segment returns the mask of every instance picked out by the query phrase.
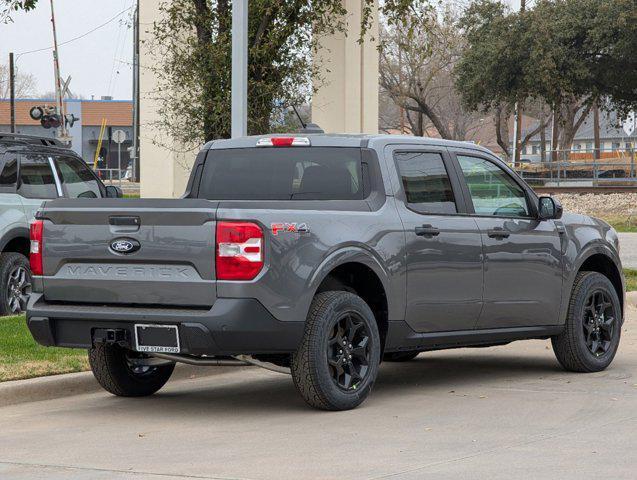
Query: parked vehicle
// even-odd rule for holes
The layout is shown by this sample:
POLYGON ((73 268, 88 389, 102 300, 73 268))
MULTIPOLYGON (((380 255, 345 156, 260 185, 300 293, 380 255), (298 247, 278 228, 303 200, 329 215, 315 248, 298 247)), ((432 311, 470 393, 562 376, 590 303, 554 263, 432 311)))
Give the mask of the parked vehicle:
POLYGON ((551 339, 557 359, 567 371, 599 372, 610 364, 618 348, 624 307, 624 286, 616 232, 604 222, 581 215, 563 214, 558 200, 537 196, 510 168, 484 148, 469 143, 398 136, 309 135, 252 137, 210 142, 198 154, 183 199, 166 200, 59 199, 45 202, 31 228, 33 284, 27 315, 32 336, 42 345, 87 348, 94 375, 107 392, 124 396, 151 395, 170 378, 175 362, 208 365, 239 357, 290 368, 294 384, 306 402, 317 409, 340 410, 355 408, 369 395, 378 373, 380 360, 409 361, 420 352, 448 348, 500 345, 523 339, 551 339))
POLYGON ((59 141, 50 138, 4 133, 0 133, 0 309, 0 315, 19 314, 25 309, 28 295, 31 290, 31 273, 29 267, 29 224, 43 200, 61 197, 71 198, 115 196, 119 195, 118 189, 106 189, 100 180, 96 178, 92 171, 77 154, 61 145, 59 141))

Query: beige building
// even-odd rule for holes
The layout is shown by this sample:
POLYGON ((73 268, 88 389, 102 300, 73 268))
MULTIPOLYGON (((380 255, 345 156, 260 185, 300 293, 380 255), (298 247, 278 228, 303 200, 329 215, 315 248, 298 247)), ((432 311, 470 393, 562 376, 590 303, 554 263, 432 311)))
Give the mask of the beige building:
MULTIPOLYGON (((322 63, 324 83, 313 99, 312 119, 327 132, 358 133, 378 133, 378 54, 375 42, 369 38, 377 38, 378 22, 374 22, 366 43, 358 44, 362 2, 358 0, 343 0, 349 14, 347 25, 347 35, 327 36, 321 39, 321 46, 315 57, 322 63)), ((144 25, 151 25, 159 16, 159 2, 152 0, 139 0, 140 42, 140 129, 141 197, 178 197, 183 193, 196 152, 185 152, 173 139, 164 137, 153 125, 161 118, 161 113, 152 98, 157 88, 157 80, 151 67, 156 63, 155 58, 144 46, 144 40, 150 36, 144 25)))

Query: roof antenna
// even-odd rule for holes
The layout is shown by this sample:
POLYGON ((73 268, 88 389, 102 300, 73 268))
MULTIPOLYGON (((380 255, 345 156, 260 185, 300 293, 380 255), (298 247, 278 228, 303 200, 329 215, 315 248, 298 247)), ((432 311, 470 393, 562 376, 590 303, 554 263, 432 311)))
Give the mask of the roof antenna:
POLYGON ((320 134, 325 132, 315 123, 306 123, 304 122, 295 105, 292 105, 292 109, 293 109, 302 127, 299 133, 305 133, 312 134, 310 133, 320 134))
POLYGON ((302 118, 299 113, 295 105, 292 105, 292 107, 302 127, 302 129, 304 129, 306 128, 306 124, 303 122, 302 118))

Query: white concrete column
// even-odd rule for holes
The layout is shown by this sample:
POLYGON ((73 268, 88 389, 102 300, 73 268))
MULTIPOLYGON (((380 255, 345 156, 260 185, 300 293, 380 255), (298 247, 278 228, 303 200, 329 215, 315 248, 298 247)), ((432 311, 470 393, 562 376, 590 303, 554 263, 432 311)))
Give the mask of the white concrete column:
POLYGON ((363 43, 358 44, 363 0, 342 0, 348 12, 347 25, 347 35, 340 33, 325 36, 319 39, 319 48, 314 57, 321 67, 323 83, 312 98, 312 121, 329 133, 378 133, 379 56, 377 51, 378 25, 378 9, 376 4, 373 12, 374 21, 363 43))
POLYGON ((162 115, 156 100, 158 81, 153 69, 158 61, 149 51, 143 40, 150 40, 152 36, 151 30, 153 22, 160 19, 159 2, 152 0, 139 0, 140 41, 140 170, 141 176, 140 193, 143 198, 173 198, 178 197, 184 192, 190 172, 190 168, 196 156, 196 150, 191 152, 183 152, 184 148, 176 141, 163 133, 157 128, 156 123, 162 121, 162 115))

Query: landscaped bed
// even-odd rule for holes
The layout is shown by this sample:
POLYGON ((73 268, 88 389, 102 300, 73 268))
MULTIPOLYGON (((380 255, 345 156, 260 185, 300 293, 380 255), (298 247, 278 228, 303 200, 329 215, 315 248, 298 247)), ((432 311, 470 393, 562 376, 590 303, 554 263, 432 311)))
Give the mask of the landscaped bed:
POLYGON ((41 376, 82 371, 89 369, 86 350, 42 347, 34 341, 27 328, 24 315, 10 317, 0 317, 0 382, 41 376))
POLYGON ((611 225, 619 232, 637 232, 637 193, 630 193, 597 193, 575 194, 560 193, 555 195, 562 203, 565 211, 584 214, 602 219, 611 225))

